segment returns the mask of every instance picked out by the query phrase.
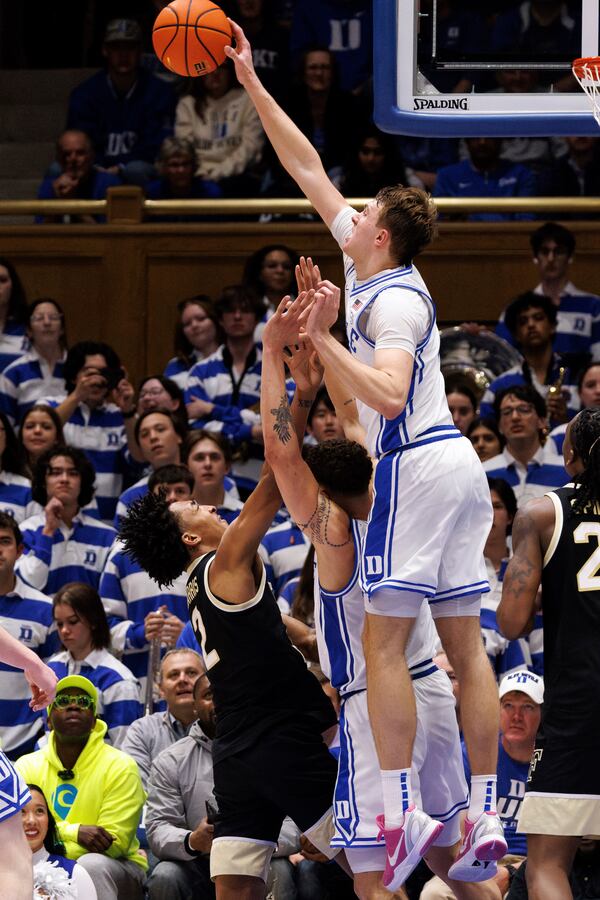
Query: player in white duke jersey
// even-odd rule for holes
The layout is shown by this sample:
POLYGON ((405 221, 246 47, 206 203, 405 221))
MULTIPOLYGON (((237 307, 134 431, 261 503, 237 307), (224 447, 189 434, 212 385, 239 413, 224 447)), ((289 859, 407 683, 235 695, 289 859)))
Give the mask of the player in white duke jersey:
POLYGON ((339 294, 332 285, 320 286, 305 326, 325 366, 334 369, 356 398, 370 438, 369 451, 378 458, 374 503, 365 540, 364 579, 368 623, 366 649, 369 714, 381 769, 388 862, 383 884, 394 889, 406 879, 420 850, 426 847, 436 824, 413 803, 411 784, 412 751, 416 727, 415 698, 404 652, 418 611, 425 598, 429 601, 444 648, 461 684, 464 733, 473 776, 464 842, 451 874, 462 880, 480 880, 506 851, 495 795, 499 709, 497 689, 481 640, 479 625, 480 594, 488 589, 482 551, 492 520, 489 491, 472 446, 452 425, 439 366, 434 306, 411 260, 434 238, 436 209, 424 191, 400 187, 385 189, 358 215, 329 181, 316 150, 263 87, 253 69, 251 48, 241 29, 232 22, 236 46, 225 49, 252 101, 279 160, 323 218, 349 259, 347 271, 351 284, 348 300, 350 353, 328 331, 338 316, 339 294))
MULTIPOLYGON (((290 412, 285 386, 283 351, 288 340, 294 340, 294 318, 302 314, 303 294, 288 308, 284 300, 266 326, 263 335, 263 376, 261 384, 261 411, 266 459, 270 464, 287 507, 315 547, 315 634, 301 623, 287 619, 287 627, 310 658, 317 660, 341 698, 339 767, 333 806, 335 830, 332 846, 343 848, 354 876, 356 895, 364 900, 391 896, 381 885, 387 856, 385 845, 379 842, 378 816, 383 800, 377 755, 368 717, 366 697, 366 669, 362 643, 365 609, 361 579, 362 544, 371 503, 372 461, 362 443, 352 440, 331 440, 306 449, 304 459, 297 437, 289 430, 290 412)), ((458 853, 460 836, 460 812, 469 805, 453 693, 448 677, 432 663, 436 650, 436 635, 429 606, 422 602, 406 647, 406 659, 415 692, 418 721, 411 768, 414 795, 422 808, 432 816, 433 824, 428 847, 420 847, 433 871, 442 877, 460 900, 501 897, 495 883, 471 884, 451 880, 447 874, 458 853)), ((363 438, 334 378, 328 372, 327 384, 346 432, 363 438)), ((318 365, 305 347, 290 347, 287 361, 300 387, 309 367, 318 365)))

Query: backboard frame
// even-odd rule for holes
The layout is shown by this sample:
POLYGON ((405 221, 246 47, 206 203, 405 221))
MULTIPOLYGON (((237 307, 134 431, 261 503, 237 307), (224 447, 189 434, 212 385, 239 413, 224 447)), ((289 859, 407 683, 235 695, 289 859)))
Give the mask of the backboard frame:
MULTIPOLYGON (((424 137, 464 137, 481 135, 490 137, 600 135, 600 130, 593 116, 589 101, 583 92, 559 93, 504 94, 487 92, 462 94, 419 93, 416 86, 417 74, 417 0, 374 0, 374 119, 379 128, 390 133, 424 137)), ((600 0, 583 0, 582 56, 598 56, 598 33, 600 18, 600 0)))

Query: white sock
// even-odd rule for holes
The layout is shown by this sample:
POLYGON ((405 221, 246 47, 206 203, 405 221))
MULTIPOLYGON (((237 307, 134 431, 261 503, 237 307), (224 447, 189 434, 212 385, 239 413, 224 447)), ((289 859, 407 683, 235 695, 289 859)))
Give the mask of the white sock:
POLYGON ((480 815, 485 812, 496 812, 496 795, 497 775, 491 775, 471 776, 471 790, 470 803, 467 816, 470 822, 475 822, 480 815))
POLYGON ((402 825, 404 820, 404 813, 412 802, 411 768, 395 770, 380 770, 382 782, 384 805, 384 811, 386 828, 396 828, 402 825))

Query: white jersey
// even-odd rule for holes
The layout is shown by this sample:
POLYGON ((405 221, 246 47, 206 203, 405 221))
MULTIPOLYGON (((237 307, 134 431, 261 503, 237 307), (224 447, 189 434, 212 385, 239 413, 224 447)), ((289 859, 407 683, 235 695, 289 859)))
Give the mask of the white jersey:
MULTIPOLYGON (((362 639, 365 612, 363 592, 360 585, 360 573, 363 541, 367 523, 352 520, 352 534, 355 547, 355 561, 354 570, 348 584, 340 591, 333 593, 325 590, 320 586, 317 568, 315 564, 315 625, 320 664, 323 671, 343 698, 354 692, 366 690, 366 670, 362 639)), ((416 680, 437 670, 431 661, 436 652, 436 633, 428 603, 422 603, 409 639, 405 654, 411 677, 416 680)))
MULTIPOLYGON (((346 293, 345 306, 347 335, 350 352, 361 362, 373 368, 375 349, 404 349, 414 357, 413 373, 405 410, 393 420, 386 420, 382 415, 358 400, 359 419, 366 431, 368 449, 372 456, 379 457, 391 451, 440 440, 456 432, 446 399, 444 381, 440 370, 439 351, 440 343, 434 304, 420 275, 414 265, 383 270, 365 281, 357 281, 353 261, 345 256, 346 293)), ((341 247, 350 233, 355 212, 350 206, 338 213, 331 230, 341 247)))

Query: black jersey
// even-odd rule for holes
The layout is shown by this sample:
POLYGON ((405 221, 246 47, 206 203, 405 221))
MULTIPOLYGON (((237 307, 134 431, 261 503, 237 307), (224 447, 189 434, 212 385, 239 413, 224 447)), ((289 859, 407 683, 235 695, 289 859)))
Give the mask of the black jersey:
POLYGON ((214 762, 250 746, 265 732, 299 716, 308 716, 320 733, 336 722, 334 710, 315 677, 308 671, 303 657, 289 640, 275 598, 267 581, 263 565, 260 585, 254 597, 244 603, 236 604, 215 596, 208 587, 208 572, 215 555, 214 551, 201 556, 190 569, 187 585, 188 608, 192 625, 203 655, 212 687, 217 721, 213 755, 214 762))
POLYGON ((543 731, 546 738, 573 746, 573 742, 585 746, 600 744, 600 505, 576 516, 571 508, 577 490, 571 485, 548 494, 555 506, 555 529, 545 557, 542 578, 542 598, 544 649, 544 673, 545 689, 543 713, 543 731))

